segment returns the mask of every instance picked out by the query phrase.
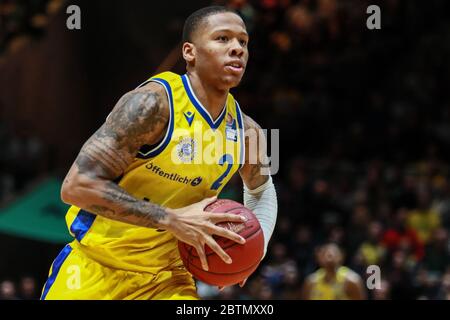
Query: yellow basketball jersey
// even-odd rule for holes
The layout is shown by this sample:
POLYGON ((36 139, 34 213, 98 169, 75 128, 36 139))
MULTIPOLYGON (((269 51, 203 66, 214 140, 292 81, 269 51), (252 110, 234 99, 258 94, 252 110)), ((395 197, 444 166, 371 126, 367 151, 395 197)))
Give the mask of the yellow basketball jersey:
MULTIPOLYGON (((167 132, 162 141, 155 146, 144 145, 140 149, 133 162, 125 171, 118 184, 136 198, 158 204, 170 208, 180 208, 218 194, 243 163, 244 155, 244 140, 243 118, 238 104, 230 93, 218 118, 214 120, 196 97, 193 91, 187 75, 182 76, 169 72, 164 72, 149 79, 144 84, 151 81, 157 82, 165 88, 170 108, 170 117, 167 132)), ((163 269, 181 266, 182 262, 178 254, 177 240, 167 231, 135 226, 98 216, 72 205, 66 216, 66 221, 71 234, 76 238, 72 245, 79 247, 86 255, 107 266, 118 269, 140 272, 156 273, 163 269)))
POLYGON ((333 282, 329 282, 325 281, 325 271, 322 269, 317 270, 313 275, 311 293, 310 300, 344 300, 348 299, 344 287, 347 273, 350 271, 347 267, 343 266, 338 268, 336 273, 336 277, 333 282))

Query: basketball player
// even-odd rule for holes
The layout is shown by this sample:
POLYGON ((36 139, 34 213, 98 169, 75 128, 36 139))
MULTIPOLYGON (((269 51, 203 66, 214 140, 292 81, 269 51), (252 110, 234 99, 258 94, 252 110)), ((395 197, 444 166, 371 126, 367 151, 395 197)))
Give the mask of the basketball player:
POLYGON ((237 170, 244 181, 244 204, 258 216, 265 238, 265 251, 274 228, 277 214, 277 202, 275 190, 270 175, 263 175, 261 171, 266 154, 260 147, 258 161, 249 162, 249 139, 244 138, 244 131, 261 128, 243 112, 228 90, 239 85, 248 61, 248 36, 243 20, 228 8, 214 6, 201 9, 189 16, 184 25, 182 53, 187 65, 187 73, 182 75, 166 72, 154 76, 134 90, 122 96, 104 123, 85 143, 65 179, 61 191, 62 201, 72 205, 65 218, 74 241, 67 245, 54 261, 42 293, 41 299, 198 299, 194 280, 181 261, 177 246, 179 240, 191 245, 198 251, 204 270, 208 270, 204 248, 206 244, 227 263, 232 263, 231 259, 214 240, 213 235, 225 237, 242 244, 246 241, 237 234, 215 225, 222 221, 243 222, 242 218, 232 214, 213 214, 203 211, 213 201, 237 170), (212 145, 227 145, 226 154, 213 153, 214 162, 198 161, 212 145), (199 128, 210 133, 208 138, 197 138, 199 128))
POLYGON ((366 293, 360 276, 350 269, 342 265, 343 255, 337 244, 332 243, 320 246, 317 253, 317 260, 321 268, 306 278, 302 291, 302 297, 306 300, 361 300, 366 299, 366 293))

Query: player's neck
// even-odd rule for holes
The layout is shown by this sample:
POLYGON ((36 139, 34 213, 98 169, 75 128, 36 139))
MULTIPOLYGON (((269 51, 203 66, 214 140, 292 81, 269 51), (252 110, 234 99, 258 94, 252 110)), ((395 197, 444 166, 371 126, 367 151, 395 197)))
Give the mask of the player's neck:
POLYGON ((220 90, 215 87, 210 86, 206 83, 201 81, 198 75, 194 72, 189 72, 188 70, 187 75, 193 90, 196 96, 201 103, 207 110, 210 114, 214 120, 218 118, 223 109, 225 105, 229 90, 220 90))
POLYGON ((334 268, 325 268, 325 280, 328 282, 333 281, 335 280, 338 268, 338 267, 334 268))

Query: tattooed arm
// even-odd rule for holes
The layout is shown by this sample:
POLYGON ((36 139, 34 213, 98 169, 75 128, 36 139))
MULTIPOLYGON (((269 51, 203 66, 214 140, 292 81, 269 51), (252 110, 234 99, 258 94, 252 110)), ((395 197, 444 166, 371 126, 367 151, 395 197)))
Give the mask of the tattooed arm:
POLYGON ((241 217, 231 214, 215 214, 202 212, 204 208, 215 199, 207 199, 187 207, 177 209, 165 208, 156 204, 135 198, 114 182, 134 160, 135 156, 142 145, 157 143, 165 134, 170 116, 168 100, 164 87, 157 83, 151 82, 146 85, 124 95, 118 102, 103 125, 93 134, 83 146, 65 179, 61 191, 61 197, 64 202, 75 205, 92 213, 111 219, 139 226, 164 229, 173 233, 176 238, 195 247, 198 251, 204 267, 207 268, 206 257, 204 253, 204 244, 208 244, 223 260, 231 261, 230 257, 224 252, 212 237, 213 233, 241 243, 243 239, 235 233, 215 225, 215 223, 226 221, 242 222, 241 217))
POLYGON ((142 145, 156 143, 164 134, 169 120, 169 107, 164 88, 155 83, 151 83, 146 86, 126 94, 120 99, 108 117, 105 123, 94 133, 84 145, 64 181, 61 192, 62 200, 67 203, 73 204, 90 212, 124 222, 149 227, 159 227, 167 217, 165 210, 157 205, 136 199, 112 181, 120 176, 132 161, 142 145))
POLYGON ((244 126, 246 134, 245 141, 245 163, 241 169, 240 174, 246 186, 250 189, 255 189, 267 182, 269 178, 269 175, 262 175, 260 170, 268 170, 266 147, 266 141, 265 137, 262 133, 261 128, 252 118, 244 114, 244 126), (260 160, 264 159, 265 164, 260 160))

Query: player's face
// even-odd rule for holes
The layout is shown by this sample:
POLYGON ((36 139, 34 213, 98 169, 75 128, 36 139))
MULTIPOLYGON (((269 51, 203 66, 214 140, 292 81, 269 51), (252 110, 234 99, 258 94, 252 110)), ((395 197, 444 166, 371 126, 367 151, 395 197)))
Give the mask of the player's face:
POLYGON ((228 89, 237 86, 242 79, 248 60, 248 48, 247 46, 249 38, 244 23, 240 17, 233 13, 227 12, 225 13, 220 13, 209 16, 206 21, 197 34, 197 40, 195 44, 196 51, 195 56, 195 68, 201 75, 214 83, 224 89, 228 89))
POLYGON ((319 256, 319 261, 318 261, 321 266, 325 268, 334 268, 340 264, 341 260, 341 254, 339 250, 336 246, 332 245, 328 245, 320 249, 319 256))

